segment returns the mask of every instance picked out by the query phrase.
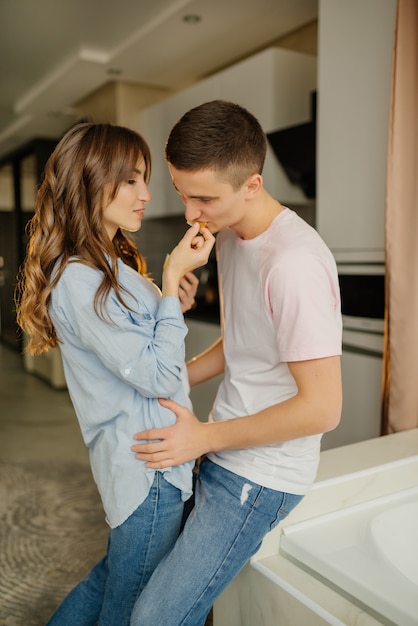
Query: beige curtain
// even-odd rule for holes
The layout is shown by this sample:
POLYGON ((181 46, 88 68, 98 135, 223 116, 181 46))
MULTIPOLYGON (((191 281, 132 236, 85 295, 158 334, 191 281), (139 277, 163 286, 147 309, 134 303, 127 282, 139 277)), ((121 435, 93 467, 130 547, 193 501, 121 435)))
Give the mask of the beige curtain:
POLYGON ((386 320, 384 366, 382 433, 386 434, 418 427, 418 0, 398 0, 392 76, 392 87, 388 158, 386 218, 386 320))

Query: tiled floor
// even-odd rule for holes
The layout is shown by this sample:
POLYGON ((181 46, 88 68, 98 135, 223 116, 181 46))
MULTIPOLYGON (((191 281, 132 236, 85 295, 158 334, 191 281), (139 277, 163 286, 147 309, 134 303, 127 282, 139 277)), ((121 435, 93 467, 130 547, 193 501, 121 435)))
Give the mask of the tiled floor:
POLYGON ((23 366, 23 357, 0 343, 0 458, 5 459, 23 460, 54 459, 76 460, 88 462, 88 454, 81 437, 77 421, 67 391, 55 390, 42 380, 25 372, 23 366))

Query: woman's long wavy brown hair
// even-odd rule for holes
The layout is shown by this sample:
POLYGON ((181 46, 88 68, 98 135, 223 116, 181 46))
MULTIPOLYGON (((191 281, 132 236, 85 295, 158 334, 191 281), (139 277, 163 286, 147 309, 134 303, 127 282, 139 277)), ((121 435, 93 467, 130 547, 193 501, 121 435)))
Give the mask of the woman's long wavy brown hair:
POLYGON ((141 273, 146 274, 146 264, 132 240, 119 230, 111 242, 103 225, 103 210, 115 197, 122 182, 127 181, 142 157, 145 163, 145 182, 149 181, 151 169, 151 159, 148 145, 138 133, 124 127, 108 124, 80 123, 71 128, 63 137, 47 161, 42 182, 38 190, 34 215, 29 224, 29 240, 26 258, 22 267, 16 292, 17 318, 18 323, 28 336, 27 350, 31 354, 38 354, 58 345, 58 339, 48 312, 51 293, 68 262, 76 256, 78 261, 102 271, 103 277, 95 297, 95 310, 98 315, 103 315, 104 306, 110 290, 114 290, 119 300, 123 303, 122 289, 118 281, 117 257, 141 273))

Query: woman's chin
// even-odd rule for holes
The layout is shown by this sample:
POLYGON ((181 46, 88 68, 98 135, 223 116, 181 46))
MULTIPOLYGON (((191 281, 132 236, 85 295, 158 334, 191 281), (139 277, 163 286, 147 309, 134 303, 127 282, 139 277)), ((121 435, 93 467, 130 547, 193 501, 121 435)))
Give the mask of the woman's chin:
POLYGON ((121 226, 120 229, 130 233, 134 233, 140 230, 142 226, 142 222, 138 224, 134 226, 135 225, 127 226, 121 226))

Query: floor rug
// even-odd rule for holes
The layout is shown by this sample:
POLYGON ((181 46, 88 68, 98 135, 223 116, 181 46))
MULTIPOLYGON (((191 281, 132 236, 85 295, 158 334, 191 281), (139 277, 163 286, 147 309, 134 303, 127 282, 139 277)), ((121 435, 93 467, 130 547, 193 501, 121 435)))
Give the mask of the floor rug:
POLYGON ((18 463, 0 461, 0 626, 44 626, 52 612, 67 593, 89 570, 105 551, 108 532, 101 503, 89 467, 80 463, 59 461, 18 463))

